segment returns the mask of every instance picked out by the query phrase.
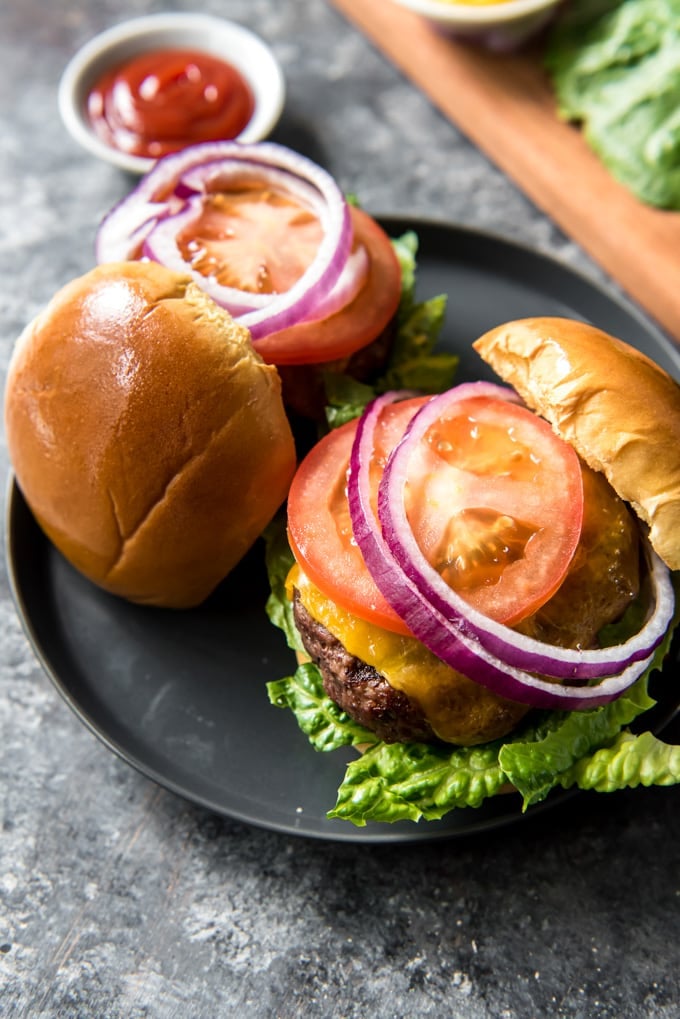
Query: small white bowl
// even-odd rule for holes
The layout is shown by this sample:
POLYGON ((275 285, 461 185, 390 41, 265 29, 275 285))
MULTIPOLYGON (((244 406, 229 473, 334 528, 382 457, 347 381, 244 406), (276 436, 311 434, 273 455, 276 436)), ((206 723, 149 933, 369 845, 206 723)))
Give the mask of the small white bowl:
POLYGON ((269 47, 251 31, 230 21, 206 15, 179 12, 152 15, 123 22, 94 37, 73 56, 64 71, 59 85, 58 103, 61 116, 69 133, 90 153, 131 173, 144 174, 155 164, 155 160, 123 152, 108 145, 93 132, 87 113, 87 97, 100 77, 108 70, 144 52, 160 49, 195 49, 221 58, 237 69, 248 82, 253 92, 255 106, 252 118, 238 137, 239 142, 255 142, 267 137, 282 113, 285 95, 285 83, 281 68, 269 47))
POLYGON ((520 46, 549 22, 562 0, 506 0, 502 2, 487 4, 459 3, 446 0, 390 0, 423 16, 456 37, 475 42, 494 50, 508 50, 520 46))

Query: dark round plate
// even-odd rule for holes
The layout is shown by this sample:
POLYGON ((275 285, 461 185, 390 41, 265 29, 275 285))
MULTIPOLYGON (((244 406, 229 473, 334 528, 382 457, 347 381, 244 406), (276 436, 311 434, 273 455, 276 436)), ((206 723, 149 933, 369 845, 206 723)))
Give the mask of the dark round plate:
MULTIPOLYGON (((178 794, 212 811, 277 831, 326 839, 366 842, 414 841, 463 835, 517 821, 522 817, 517 796, 502 796, 477 809, 455 811, 440 822, 369 825, 361 829, 327 817, 352 751, 316 754, 298 729, 292 714, 269 705, 265 682, 288 674, 295 665, 281 633, 269 624, 263 609, 268 592, 261 545, 257 545, 209 600, 198 609, 181 613, 137 607, 105 594, 76 573, 42 535, 16 486, 11 483, 7 511, 7 554, 14 596, 24 627, 48 676, 77 715, 107 746, 145 775, 178 794)), ((639 347, 676 376, 680 376, 680 354, 639 313, 559 262, 492 235, 430 221, 382 217, 392 236, 414 228, 419 234, 419 296, 450 295, 442 344, 461 352, 460 380, 490 376, 469 344, 485 330, 508 319, 534 315, 563 315, 588 320, 639 347)), ((677 709, 678 698, 661 702, 655 723, 658 730, 677 709)), ((564 794, 555 794, 532 812, 559 803, 564 794)))

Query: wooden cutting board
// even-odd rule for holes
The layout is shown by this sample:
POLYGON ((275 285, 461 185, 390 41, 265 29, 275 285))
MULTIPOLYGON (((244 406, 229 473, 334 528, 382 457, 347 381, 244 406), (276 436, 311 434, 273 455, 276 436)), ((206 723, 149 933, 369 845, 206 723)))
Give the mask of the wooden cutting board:
POLYGON ((616 182, 585 144, 577 128, 557 119, 554 99, 537 53, 497 54, 452 40, 419 16, 387 0, 332 0, 333 5, 362 30, 485 154, 507 173, 540 208, 585 249, 676 341, 680 343, 680 214, 647 207, 616 182))

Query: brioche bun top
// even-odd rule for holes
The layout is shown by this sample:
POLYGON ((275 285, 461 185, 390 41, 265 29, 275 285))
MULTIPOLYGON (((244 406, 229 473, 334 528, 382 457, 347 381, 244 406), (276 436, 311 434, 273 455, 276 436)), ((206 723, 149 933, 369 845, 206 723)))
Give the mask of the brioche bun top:
POLYGON ((283 502, 295 467, 294 443, 281 398, 279 374, 253 351, 249 334, 187 278, 152 262, 104 264, 65 286, 19 337, 10 363, 5 398, 5 424, 9 452, 18 485, 40 526, 65 557, 93 582, 134 602, 179 608, 199 604, 243 556, 283 502))
POLYGON ((545 317, 511 321, 487 332, 472 345, 501 378, 513 386, 528 406, 549 421, 558 435, 571 444, 585 462, 604 474, 613 488, 649 527, 651 545, 672 570, 680 569, 680 386, 656 363, 629 345, 586 323, 563 318, 545 317))

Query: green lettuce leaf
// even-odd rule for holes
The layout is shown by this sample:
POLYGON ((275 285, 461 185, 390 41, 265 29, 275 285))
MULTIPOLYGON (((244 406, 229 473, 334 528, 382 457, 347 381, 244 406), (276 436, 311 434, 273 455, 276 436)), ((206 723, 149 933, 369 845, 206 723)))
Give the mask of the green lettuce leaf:
POLYGON ((595 4, 590 0, 577 0, 569 6, 551 34, 545 59, 554 87, 560 116, 581 123, 586 140, 614 176, 644 202, 665 208, 680 209, 680 0, 627 0, 595 4))
POLYGON ((635 784, 669 784, 680 779, 680 748, 667 747, 648 732, 636 737, 625 727, 655 704, 647 692, 647 677, 643 677, 626 695, 609 705, 586 712, 544 712, 507 740, 470 748, 379 743, 347 767, 335 808, 328 814, 362 826, 368 821, 433 820, 461 807, 478 807, 487 798, 514 786, 523 797, 523 810, 545 798, 552 788, 616 789, 635 784))
POLYGON ((325 411, 327 424, 331 429, 336 428, 360 416, 368 404, 374 399, 378 392, 377 386, 359 382, 347 374, 335 372, 324 372, 324 382, 326 398, 326 407, 325 411))
POLYGON ((416 285, 418 238, 415 232, 409 231, 400 238, 394 239, 392 243, 400 263, 402 274, 402 294, 397 319, 397 332, 386 371, 378 383, 378 391, 383 392, 393 389, 414 389, 427 393, 441 392, 452 386, 459 361, 457 355, 434 349, 441 332, 447 307, 447 295, 439 295, 422 302, 416 301, 416 285))
POLYGON ((592 111, 607 105, 609 88, 625 81, 630 69, 658 51, 664 36, 671 27, 669 23, 670 5, 664 0, 636 0, 632 3, 615 0, 575 0, 562 14, 550 36, 545 55, 545 64, 551 75, 556 92, 560 114, 566 118, 577 120, 586 119, 592 111))
POLYGON ((478 807, 486 798, 499 792, 507 782, 498 763, 498 747, 492 744, 463 750, 437 745, 377 743, 348 765, 335 807, 327 816, 347 820, 360 827, 371 821, 385 822, 431 820, 439 819, 455 807, 478 807))
POLYGON ((614 702, 588 711, 555 713, 551 716, 550 731, 542 738, 531 742, 515 741, 500 748, 499 763, 508 780, 522 793, 524 808, 543 800, 560 779, 561 775, 595 749, 604 746, 617 736, 623 726, 630 724, 638 715, 654 706, 654 702, 646 693, 646 681, 639 682, 614 702))
POLYGON ((262 534, 265 544, 265 565, 267 570, 270 588, 270 593, 265 606, 266 612, 272 624, 282 630, 285 635, 288 646, 296 652, 304 650, 300 637, 294 622, 292 602, 287 598, 285 585, 287 576, 294 563, 294 558, 288 543, 284 515, 278 514, 262 534))
MULTIPOLYGON (((575 712, 553 712, 548 715, 544 732, 537 731, 529 742, 516 740, 500 749, 499 760, 508 778, 523 796, 524 809, 545 798, 552 788, 567 783, 578 784, 577 778, 565 779, 579 762, 584 767, 594 754, 610 746, 629 725, 654 706, 655 702, 648 694, 649 678, 654 671, 661 670, 669 651, 673 634, 680 617, 680 600, 677 596, 678 578, 675 574, 673 580, 676 591, 675 618, 664 639, 656 650, 652 662, 642 677, 617 700, 595 709, 575 712)), ((642 625, 639 602, 632 605, 619 624, 606 628, 602 636, 622 642, 642 625)))
POLYGON ((347 745, 370 744, 375 742, 375 735, 358 725, 332 701, 325 695, 320 671, 311 662, 299 666, 294 675, 267 684, 269 699, 274 706, 292 710, 300 727, 316 751, 331 751, 347 745))
POLYGON ((572 767, 559 776, 559 783, 563 788, 577 787, 583 790, 591 790, 599 792, 611 792, 639 786, 669 786, 680 782, 680 746, 667 745, 649 731, 636 735, 624 729, 611 745, 598 750, 587 757, 574 763, 572 767))

